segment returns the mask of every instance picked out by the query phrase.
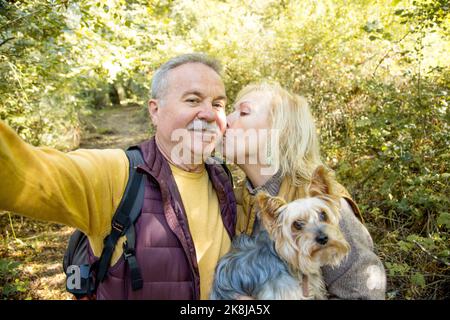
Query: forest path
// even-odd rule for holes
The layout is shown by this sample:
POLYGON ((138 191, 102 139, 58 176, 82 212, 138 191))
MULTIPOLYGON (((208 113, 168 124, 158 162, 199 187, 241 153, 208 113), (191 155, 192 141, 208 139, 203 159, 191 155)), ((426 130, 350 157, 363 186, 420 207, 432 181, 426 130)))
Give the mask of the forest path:
POLYGON ((85 129, 81 137, 80 148, 96 148, 100 149, 113 148, 118 148, 125 149, 130 146, 141 142, 147 139, 151 135, 152 129, 147 110, 141 107, 129 106, 124 107, 119 107, 103 109, 82 118, 85 129))

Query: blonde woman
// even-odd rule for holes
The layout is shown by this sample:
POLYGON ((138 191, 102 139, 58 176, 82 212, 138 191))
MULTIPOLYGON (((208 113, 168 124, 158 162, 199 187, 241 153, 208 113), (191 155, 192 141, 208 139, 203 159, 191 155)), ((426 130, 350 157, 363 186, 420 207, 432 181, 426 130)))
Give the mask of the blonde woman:
MULTIPOLYGON (((264 191, 274 196, 280 196, 289 202, 306 196, 306 190, 314 170, 318 165, 322 165, 314 120, 305 99, 297 95, 288 92, 276 84, 263 83, 250 85, 241 90, 237 97, 233 112, 228 117, 228 128, 224 139, 225 153, 245 172, 246 178, 236 190, 236 196, 238 204, 238 219, 236 228, 237 234, 253 235, 260 226, 254 198, 257 192, 264 191), (271 139, 273 134, 278 135, 277 139, 271 139)), ((322 271, 329 297, 341 299, 384 299, 386 282, 385 272, 382 263, 373 251, 373 243, 370 235, 360 220, 360 211, 345 188, 336 182, 340 195, 341 214, 340 227, 351 248, 347 259, 337 268, 324 267, 322 271)))

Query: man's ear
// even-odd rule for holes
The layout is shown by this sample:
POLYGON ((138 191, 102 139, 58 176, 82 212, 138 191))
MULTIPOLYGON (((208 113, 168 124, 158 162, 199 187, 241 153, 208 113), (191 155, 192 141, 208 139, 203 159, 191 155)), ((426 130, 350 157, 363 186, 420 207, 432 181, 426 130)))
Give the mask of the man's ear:
POLYGON ((279 214, 279 209, 287 203, 282 198, 278 197, 273 197, 268 194, 264 192, 261 192, 256 195, 256 199, 260 209, 260 217, 266 229, 270 233, 279 214))
POLYGON ((160 104, 158 100, 156 99, 150 99, 148 103, 148 109, 151 120, 155 127, 158 125, 158 113, 160 106, 160 104))

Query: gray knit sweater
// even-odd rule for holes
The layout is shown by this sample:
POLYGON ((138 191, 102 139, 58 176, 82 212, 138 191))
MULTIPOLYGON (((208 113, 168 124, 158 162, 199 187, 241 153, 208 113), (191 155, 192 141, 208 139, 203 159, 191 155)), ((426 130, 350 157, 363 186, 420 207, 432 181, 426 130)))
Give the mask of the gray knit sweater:
MULTIPOLYGON (((373 241, 367 229, 356 217, 353 211, 347 202, 343 198, 341 201, 341 214, 340 227, 351 248, 348 257, 336 268, 326 267, 322 268, 322 272, 330 299, 385 299, 386 285, 386 277, 385 270, 381 261, 378 256, 374 253, 373 241)), ((282 180, 280 174, 276 174, 262 186, 254 188, 249 180, 246 181, 246 186, 252 196, 256 195, 258 191, 265 191, 273 196, 277 196, 279 191, 282 180)), ((260 225, 258 215, 252 232, 258 232, 260 225)))

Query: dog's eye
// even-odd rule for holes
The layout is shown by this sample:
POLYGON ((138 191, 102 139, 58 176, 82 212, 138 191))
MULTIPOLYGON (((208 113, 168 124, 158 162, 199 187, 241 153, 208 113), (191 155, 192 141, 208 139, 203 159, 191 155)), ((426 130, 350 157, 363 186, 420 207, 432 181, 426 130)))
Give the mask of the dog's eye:
POLYGON ((326 221, 327 217, 327 214, 323 211, 322 210, 319 214, 319 217, 320 221, 326 221))
POLYGON ((305 224, 303 221, 294 221, 293 226, 294 228, 298 230, 302 230, 305 224))

